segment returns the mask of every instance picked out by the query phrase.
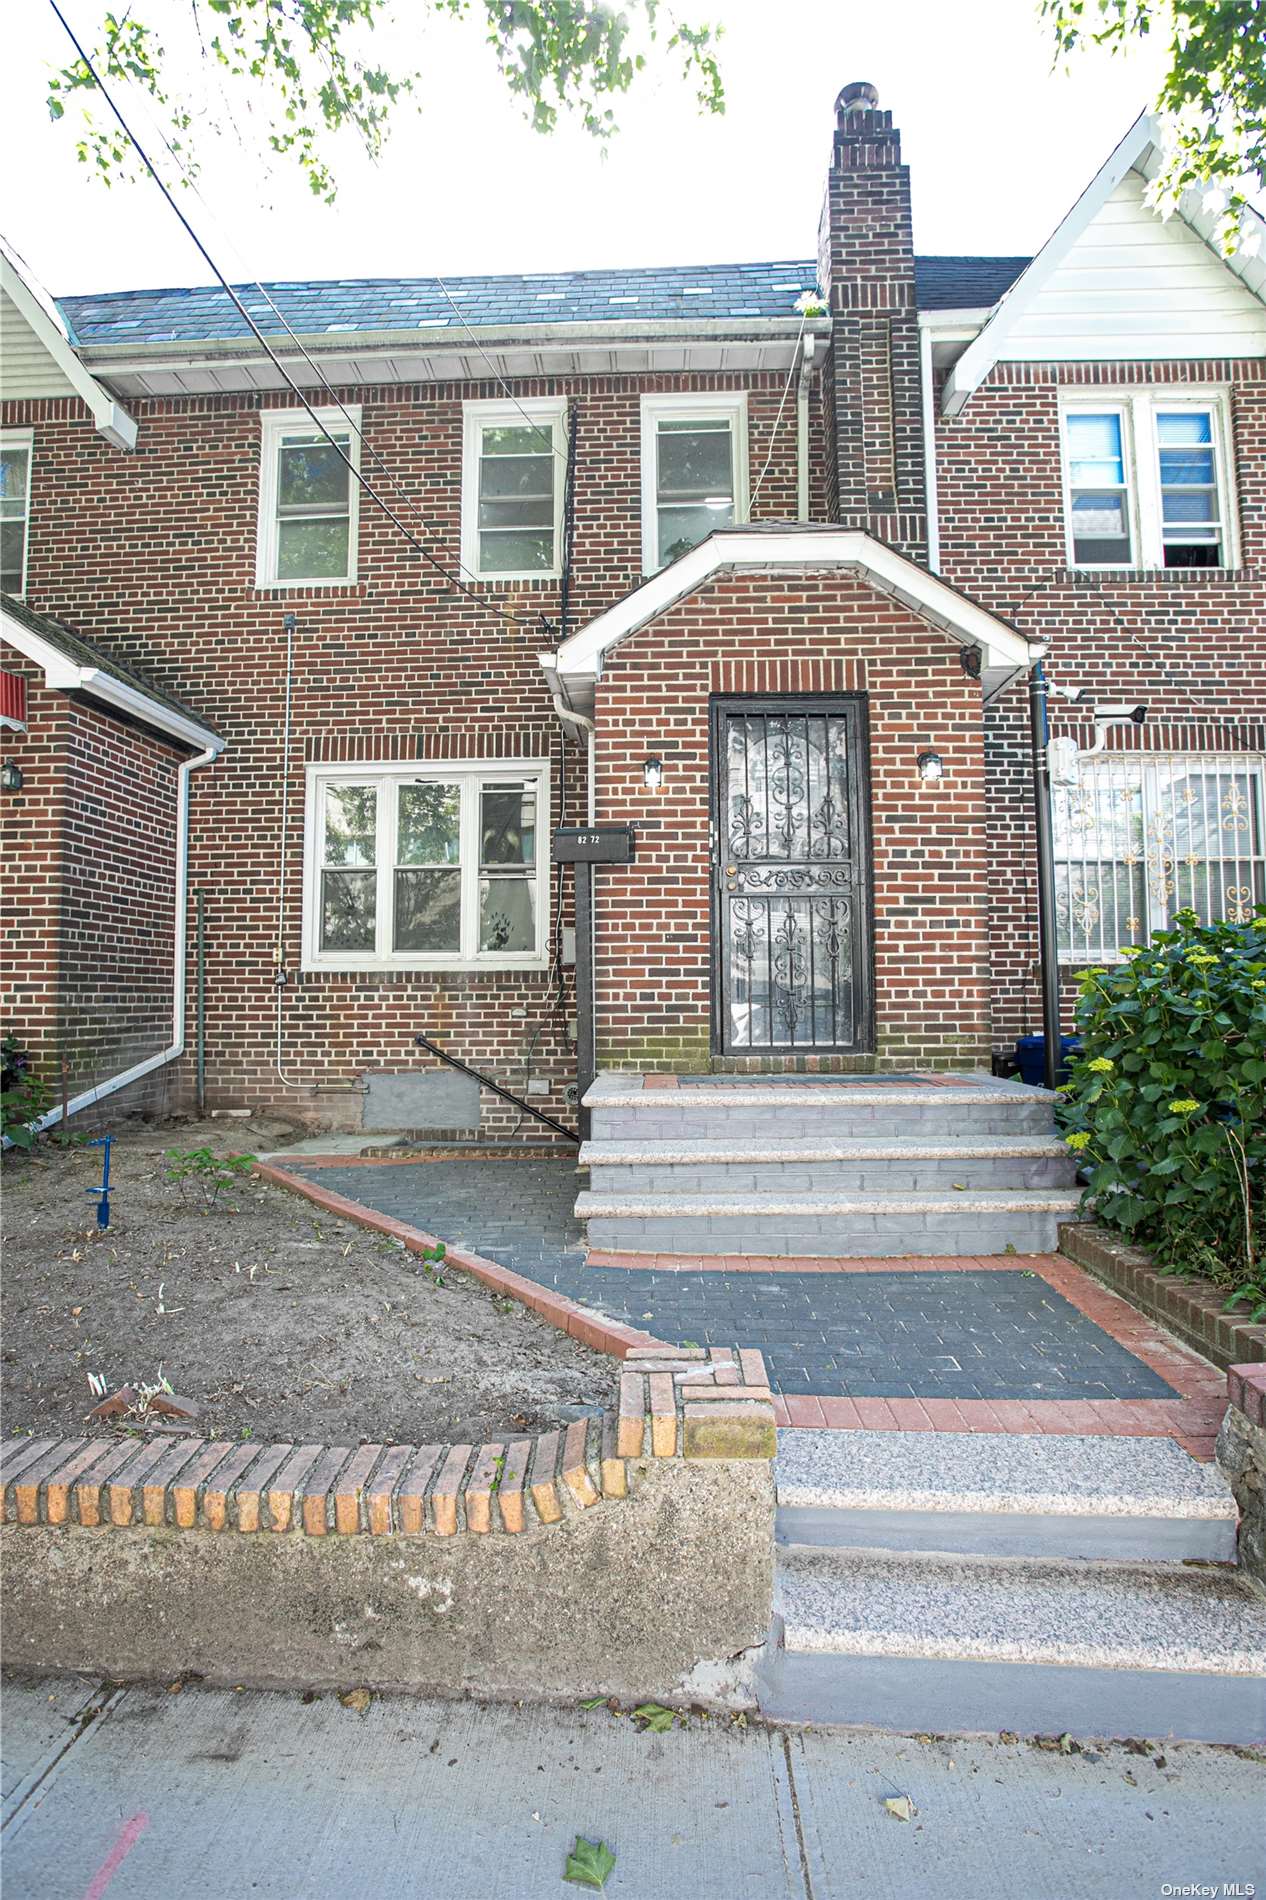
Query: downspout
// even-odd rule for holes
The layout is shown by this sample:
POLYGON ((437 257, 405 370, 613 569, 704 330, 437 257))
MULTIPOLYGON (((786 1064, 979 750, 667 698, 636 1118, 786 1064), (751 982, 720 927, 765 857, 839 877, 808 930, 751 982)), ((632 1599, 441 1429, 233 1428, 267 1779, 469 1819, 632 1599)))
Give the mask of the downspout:
POLYGON ((931 329, 927 324, 920 324, 920 352, 923 420, 924 461, 928 567, 934 573, 940 572, 940 552, 936 453, 936 413, 931 329))
MULTIPOLYGON (((165 1051, 142 1061, 70 1099, 64 1110, 68 1117, 181 1057, 185 1050, 185 963, 187 947, 187 907, 188 903, 190 779, 193 771, 214 761, 223 749, 223 742, 218 741, 178 767, 176 897, 174 947, 172 1041, 165 1051)), ((60 1105, 31 1125, 36 1133, 55 1125, 64 1115, 60 1105)))
POLYGON ((797 518, 801 523, 810 521, 809 445, 809 378, 814 368, 817 337, 810 335, 804 335, 797 391, 797 518))

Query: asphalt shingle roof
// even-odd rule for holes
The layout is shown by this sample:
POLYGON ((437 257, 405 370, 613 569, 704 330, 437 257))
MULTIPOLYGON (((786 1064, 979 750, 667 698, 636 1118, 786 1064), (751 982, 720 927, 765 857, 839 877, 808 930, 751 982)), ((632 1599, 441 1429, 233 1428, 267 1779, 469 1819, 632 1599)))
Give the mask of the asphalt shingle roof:
POLYGON ((4 592, 0 597, 4 613, 41 638, 78 666, 99 668, 117 682, 141 692, 157 704, 212 732, 203 717, 159 686, 129 662, 123 662, 82 637, 60 621, 34 611, 22 601, 4 592))
MULTIPOLYGON (((529 323, 795 317, 797 298, 817 285, 813 259, 763 263, 477 277, 390 279, 269 283, 265 289, 290 326, 301 334, 445 327, 511 327, 529 323)), ((57 304, 74 342, 83 347, 111 344, 230 340, 250 333, 228 298, 218 287, 144 290, 62 298, 57 304)), ((1029 260, 1012 258, 926 258, 915 260, 919 302, 924 309, 991 305, 1029 260)), ((242 300, 263 329, 276 331, 278 322, 257 288, 241 286, 242 300)))

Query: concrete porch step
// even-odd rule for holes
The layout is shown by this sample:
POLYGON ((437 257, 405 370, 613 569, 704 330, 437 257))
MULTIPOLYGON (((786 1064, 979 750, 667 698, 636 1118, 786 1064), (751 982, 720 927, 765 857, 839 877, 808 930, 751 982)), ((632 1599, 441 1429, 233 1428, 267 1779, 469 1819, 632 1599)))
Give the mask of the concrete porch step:
POLYGON ((592 1190, 579 1194, 574 1211, 587 1225, 589 1247, 609 1252, 709 1254, 744 1253, 777 1256, 880 1257, 1050 1252, 1056 1248, 1059 1223, 1075 1217, 1081 1197, 1074 1191, 969 1191, 962 1193, 756 1193, 748 1194, 600 1193, 592 1190))
POLYGON ((1266 1740, 1266 1605, 1235 1574, 1217 1569, 958 1558, 918 1559, 898 1555, 801 1549, 781 1553, 775 1599, 775 1636, 763 1668, 760 1706, 773 1719, 938 1733, 995 1732, 1185 1738, 1246 1745, 1266 1740))
POLYGON ((643 1078, 604 1074, 586 1094, 595 1140, 636 1142, 693 1139, 726 1142, 754 1137, 787 1140, 810 1137, 835 1139, 874 1138, 929 1140, 1027 1134, 1052 1136, 1054 1097, 1018 1084, 977 1082, 929 1086, 795 1078, 733 1078, 733 1087, 706 1079, 673 1087, 643 1086, 643 1078))
POLYGON ((1238 1512, 1230 1488, 1214 1466, 1201 1464, 1169 1438, 1123 1438, 920 1432, 820 1431, 797 1429, 780 1433, 777 1463, 777 1535, 780 1545, 905 1552, 1148 1562, 1235 1562, 1238 1512))
POLYGON ((719 1141, 705 1138, 642 1142, 591 1139, 581 1147, 579 1162, 590 1171, 590 1190, 601 1194, 726 1192, 735 1193, 871 1191, 902 1192, 990 1188, 1071 1188, 1076 1176, 1076 1160, 1062 1140, 1046 1135, 961 1136, 957 1139, 821 1138, 783 1139, 773 1133, 763 1141, 750 1138, 719 1141))

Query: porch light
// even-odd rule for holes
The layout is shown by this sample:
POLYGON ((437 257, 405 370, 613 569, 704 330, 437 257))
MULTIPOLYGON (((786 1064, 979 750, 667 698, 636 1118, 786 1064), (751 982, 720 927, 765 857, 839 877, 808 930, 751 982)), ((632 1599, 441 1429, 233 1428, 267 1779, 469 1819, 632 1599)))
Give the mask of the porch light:
POLYGON ((920 778, 925 782, 938 782, 944 777, 944 764, 940 754, 932 750, 925 750, 918 755, 916 763, 920 778))
POLYGON ((23 788, 24 776, 20 767, 15 760, 6 760, 0 768, 0 787, 3 791, 16 793, 23 788))
POLYGON ((648 756, 645 760, 643 766, 644 783, 648 791, 657 792, 661 789, 663 776, 663 760, 657 756, 648 756))

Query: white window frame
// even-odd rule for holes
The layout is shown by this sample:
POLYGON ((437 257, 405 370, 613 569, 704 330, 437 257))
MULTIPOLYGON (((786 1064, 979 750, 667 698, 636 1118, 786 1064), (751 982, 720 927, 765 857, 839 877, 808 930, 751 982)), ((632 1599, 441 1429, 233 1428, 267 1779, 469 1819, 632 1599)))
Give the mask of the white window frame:
MULTIPOLYGON (((1258 869, 1266 873, 1266 758, 1256 753, 1134 751, 1081 756, 1078 785, 1059 789, 1070 810, 1080 802, 1098 843, 1098 814, 1105 800, 1136 795, 1140 834, 1125 853, 1077 847, 1079 827, 1070 821, 1063 834, 1055 827, 1054 858, 1057 889, 1061 870, 1066 869, 1069 944, 1058 944, 1060 967, 1117 964, 1133 949, 1146 945, 1155 931, 1173 928, 1173 913, 1183 900, 1177 888, 1177 866, 1204 867, 1204 903, 1212 915, 1243 913, 1237 920, 1244 921, 1256 901, 1253 884, 1258 869), (1185 802, 1173 790, 1179 773, 1193 770, 1228 778, 1235 809, 1224 801, 1218 839, 1221 851, 1196 854, 1185 802), (1100 870, 1103 865, 1123 868, 1128 879, 1137 867, 1140 879, 1140 915, 1127 917, 1131 935, 1112 949, 1101 926, 1103 889, 1118 893, 1116 869, 1106 883, 1100 870), (1093 914, 1075 928, 1073 905, 1089 902, 1093 914), (1249 883, 1240 881, 1247 866, 1249 883)), ((1059 917, 1057 939, 1064 934, 1064 919, 1059 917)))
POLYGON ((1162 385, 1135 390, 1087 389, 1060 392, 1059 415, 1062 491, 1067 566, 1081 571, 1114 572, 1163 569, 1174 575, 1228 572, 1239 567, 1238 521, 1228 400, 1226 389, 1183 385, 1170 388, 1162 385), (1156 426, 1157 413, 1192 409, 1210 414, 1221 527, 1221 560, 1209 568, 1165 568, 1159 454, 1156 426), (1131 543, 1130 563, 1092 563, 1076 559, 1072 511, 1071 458, 1066 417, 1079 411, 1120 416, 1126 485, 1126 510, 1131 543))
POLYGON ((659 559, 658 486, 658 429, 660 421, 725 420, 732 430, 734 481, 734 526, 746 524, 749 513, 748 424, 746 391, 733 391, 669 393, 642 396, 641 403, 642 566, 644 575, 658 573, 664 565, 659 559))
POLYGON ((302 967, 305 971, 442 970, 546 970, 549 965, 550 886, 548 841, 551 834, 550 767, 545 759, 423 760, 310 764, 306 773, 302 939, 302 967), (426 781, 459 782, 462 788, 460 820, 461 948, 445 953, 398 952, 391 948, 399 787, 426 781), (537 799, 536 862, 532 879, 536 903, 536 944, 529 953, 480 952, 478 948, 479 910, 480 789, 501 782, 534 785, 537 799), (376 945, 373 951, 324 951, 320 944, 324 788, 328 785, 372 785, 377 786, 376 833, 376 945))
POLYGON ((31 497, 34 455, 34 433, 32 429, 0 429, 0 447, 11 449, 25 449, 27 453, 27 476, 22 520, 24 528, 20 584, 14 597, 21 598, 25 596, 29 562, 31 511, 31 497))
POLYGON ((566 454, 565 431, 567 404, 564 397, 525 398, 520 401, 474 400, 463 402, 463 453, 461 519, 462 564, 470 576, 495 585, 557 580, 561 577, 566 454), (522 427, 526 425, 548 429, 554 458, 553 481, 553 558, 548 568, 524 570, 484 570, 480 564, 479 515, 479 477, 483 430, 490 427, 522 427))
MULTIPOLYGON (((280 440, 284 435, 305 435, 318 442, 326 439, 306 409, 270 409, 261 412, 261 441, 256 586, 267 590, 306 590, 354 584, 358 574, 359 506, 360 485, 355 473, 348 472, 348 571, 342 575, 279 579, 277 573, 279 550, 278 521, 278 473, 280 440)), ((330 432, 349 435, 347 451, 353 470, 360 471, 361 408, 355 404, 340 408, 317 409, 314 414, 330 432)))

